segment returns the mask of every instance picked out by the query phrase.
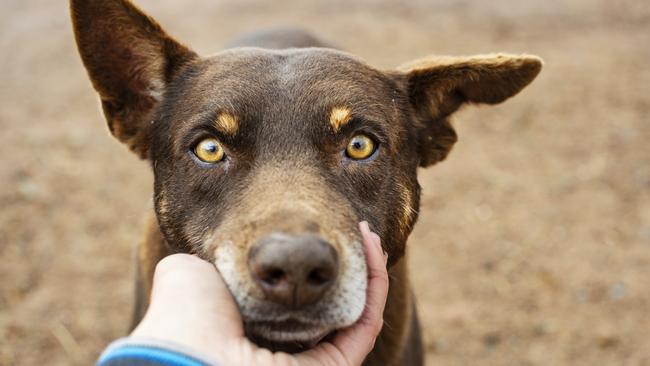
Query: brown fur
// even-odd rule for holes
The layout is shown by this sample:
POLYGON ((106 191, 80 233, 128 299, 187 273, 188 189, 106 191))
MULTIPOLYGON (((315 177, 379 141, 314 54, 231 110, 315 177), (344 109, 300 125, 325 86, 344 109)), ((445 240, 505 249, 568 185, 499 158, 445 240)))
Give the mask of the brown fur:
MULTIPOLYGON (((135 323, 144 313, 156 263, 171 252, 191 252, 218 264, 218 250, 225 247, 234 252, 237 291, 248 291, 246 295, 262 301, 263 296, 249 274, 245 261, 252 246, 270 232, 313 233, 332 244, 344 262, 360 252, 357 222, 365 219, 379 236, 389 257, 390 290, 384 316, 385 324, 374 349, 365 361, 367 365, 422 364, 422 349, 417 318, 404 258, 406 241, 418 217, 420 192, 416 174, 418 166, 429 166, 444 159, 458 138, 448 117, 466 103, 497 104, 519 92, 539 74, 542 62, 534 56, 493 55, 457 58, 432 57, 403 66, 396 71, 382 72, 346 53, 324 48, 294 49, 290 47, 326 46, 308 33, 283 30, 246 38, 239 44, 264 48, 235 48, 204 59, 166 35, 160 26, 126 0, 71 0, 71 6, 75 35, 83 62, 99 95, 110 131, 142 158, 150 159, 154 173, 154 199, 156 219, 151 218, 139 249, 135 323), (220 139, 228 158, 216 164, 204 164, 191 157, 191 144, 207 136, 220 139), (373 137, 378 149, 365 161, 350 160, 344 153, 347 141, 358 132, 373 137)), ((262 313, 269 308, 253 309, 262 313)))
POLYGON ((497 54, 493 55, 480 55, 469 57, 458 57, 438 56, 426 58, 408 63, 398 68, 405 78, 411 90, 410 96, 412 104, 420 106, 416 111, 420 118, 428 127, 428 132, 425 136, 426 140, 421 146, 422 166, 428 166, 444 160, 457 140, 456 133, 452 127, 448 117, 465 103, 481 103, 492 104, 501 103, 518 92, 531 82, 541 70, 543 63, 539 57, 528 55, 519 56, 497 54))
POLYGON ((154 271, 157 263, 166 256, 172 253, 165 241, 160 231, 156 217, 152 214, 147 217, 144 234, 137 248, 135 261, 136 275, 136 288, 134 310, 131 329, 135 328, 144 315, 149 303, 149 294, 152 288, 154 271))
POLYGON ((148 157, 147 142, 150 129, 146 126, 151 120, 153 111, 164 90, 165 85, 180 66, 197 55, 168 36, 156 22, 141 11, 127 0, 103 1, 73 0, 71 4, 73 25, 81 56, 102 102, 102 107, 112 134, 142 158, 148 157), (108 44, 115 45, 116 49, 106 49, 108 44))

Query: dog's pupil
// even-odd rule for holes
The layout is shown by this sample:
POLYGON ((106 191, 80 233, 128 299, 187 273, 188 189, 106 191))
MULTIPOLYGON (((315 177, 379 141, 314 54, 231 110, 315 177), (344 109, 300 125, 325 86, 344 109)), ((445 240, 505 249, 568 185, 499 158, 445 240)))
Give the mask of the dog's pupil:
POLYGON ((359 141, 355 141, 354 143, 353 141, 353 148, 358 150, 362 149, 363 145, 363 143, 359 141))

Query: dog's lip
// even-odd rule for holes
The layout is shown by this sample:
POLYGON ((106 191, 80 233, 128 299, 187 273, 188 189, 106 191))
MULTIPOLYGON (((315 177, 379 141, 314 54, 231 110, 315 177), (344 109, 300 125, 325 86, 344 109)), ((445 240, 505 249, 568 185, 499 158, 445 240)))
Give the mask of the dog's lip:
POLYGON ((333 327, 308 323, 293 319, 279 321, 254 321, 246 323, 246 329, 250 336, 262 343, 269 342, 277 343, 278 342, 296 342, 305 346, 302 348, 310 348, 314 346, 334 330, 333 327))
POLYGON ((255 321, 248 323, 254 326, 261 327, 268 327, 274 330, 283 331, 301 331, 320 326, 312 324, 290 318, 289 319, 278 321, 255 321))

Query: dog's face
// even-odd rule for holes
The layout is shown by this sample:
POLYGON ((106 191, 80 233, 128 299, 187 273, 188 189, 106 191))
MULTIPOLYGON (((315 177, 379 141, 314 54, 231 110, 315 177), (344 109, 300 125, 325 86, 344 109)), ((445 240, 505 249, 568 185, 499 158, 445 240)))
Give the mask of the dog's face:
POLYGON ((156 209, 162 230, 171 245, 184 247, 214 261, 238 301, 251 332, 271 330, 273 339, 306 341, 356 321, 364 307, 366 280, 365 262, 357 224, 364 219, 385 238, 385 245, 395 259, 399 256, 417 211, 416 167, 419 161, 402 108, 408 102, 394 79, 338 51, 323 49, 300 49, 288 51, 271 51, 259 49, 235 49, 190 63, 170 85, 153 124, 150 155, 154 163, 156 209), (259 265, 287 273, 293 265, 272 257, 301 257, 300 250, 307 250, 306 257, 314 257, 314 275, 324 271, 321 285, 297 282, 295 291, 280 294, 263 276, 273 276, 259 265), (288 333, 268 324, 277 321, 297 321, 310 325, 308 332, 288 333), (276 243, 298 241, 304 245, 276 243), (323 243, 323 251, 308 248, 318 246, 323 243))
POLYGON ((214 261, 240 305, 250 333, 283 341, 310 341, 338 328, 351 324, 360 316, 365 303, 366 273, 358 222, 365 219, 386 238, 384 243, 394 259, 400 256, 417 211, 416 168, 419 160, 402 109, 407 101, 394 80, 341 52, 324 49, 273 51, 258 49, 236 49, 191 62, 170 85, 153 123, 150 152, 155 174, 155 204, 161 228, 171 245, 195 252, 214 261), (307 260, 316 261, 302 272, 314 271, 315 281, 295 279, 295 289, 282 289, 283 283, 273 284, 273 270, 287 273, 307 260), (292 325, 297 331, 288 332, 273 322, 301 322, 309 326, 292 325), (289 259, 298 257, 302 263, 289 263, 289 259))
POLYGON ((405 242, 417 218, 419 194, 416 172, 418 166, 428 166, 444 159, 457 137, 447 118, 464 103, 498 103, 517 93, 535 77, 542 66, 538 58, 527 56, 490 56, 467 58, 430 58, 390 72, 379 71, 343 52, 317 48, 274 51, 252 48, 231 49, 203 59, 165 35, 160 27, 124 0, 72 1, 73 20, 80 53, 99 96, 112 133, 142 157, 151 160, 155 176, 154 203, 160 226, 169 245, 175 250, 193 252, 215 263, 241 308, 248 335, 263 344, 294 343, 309 346, 333 330, 350 325, 358 319, 365 305, 366 275, 365 261, 357 223, 365 219, 381 238, 391 266, 403 255, 405 242))

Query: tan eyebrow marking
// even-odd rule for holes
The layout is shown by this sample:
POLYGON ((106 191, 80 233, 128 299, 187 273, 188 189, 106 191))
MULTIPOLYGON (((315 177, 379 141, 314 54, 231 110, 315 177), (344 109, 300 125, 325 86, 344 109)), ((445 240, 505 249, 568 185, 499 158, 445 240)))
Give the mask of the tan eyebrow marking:
POLYGON ((331 111, 329 120, 334 132, 338 132, 341 127, 350 121, 352 117, 351 110, 347 107, 334 107, 331 111))
POLYGON ((218 115, 215 121, 215 127, 227 134, 232 135, 237 132, 239 126, 239 122, 236 116, 230 113, 226 112, 222 112, 218 114, 218 115))

